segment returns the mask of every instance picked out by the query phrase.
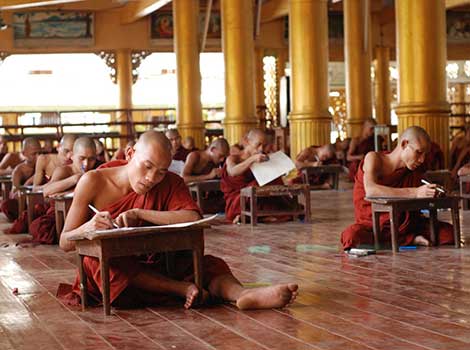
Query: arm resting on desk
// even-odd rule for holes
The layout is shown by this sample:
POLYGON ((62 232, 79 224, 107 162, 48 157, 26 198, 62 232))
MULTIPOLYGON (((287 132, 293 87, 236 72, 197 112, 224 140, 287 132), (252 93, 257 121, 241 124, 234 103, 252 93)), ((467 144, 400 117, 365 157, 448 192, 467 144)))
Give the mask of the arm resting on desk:
POLYGON ((116 223, 121 227, 135 227, 140 219, 141 220, 157 225, 165 225, 177 223, 188 222, 199 220, 201 217, 197 211, 189 210, 165 211, 161 211, 141 209, 136 208, 122 213, 116 218, 116 223))

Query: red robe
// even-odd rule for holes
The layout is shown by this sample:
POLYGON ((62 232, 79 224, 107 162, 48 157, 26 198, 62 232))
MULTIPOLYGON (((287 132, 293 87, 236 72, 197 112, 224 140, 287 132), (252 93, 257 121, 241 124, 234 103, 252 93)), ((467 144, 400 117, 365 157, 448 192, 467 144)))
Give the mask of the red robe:
MULTIPOLYGON (((225 211, 226 219, 231 222, 235 219, 235 217, 241 213, 241 209, 240 200, 241 194, 240 192, 242 188, 252 186, 259 186, 250 169, 246 170, 244 174, 236 176, 232 176, 228 175, 226 164, 223 168, 220 187, 224 194, 225 204, 225 211)), ((287 206, 292 205, 287 198, 282 197, 268 198, 258 198, 258 205, 264 210, 268 210, 270 209, 275 210, 287 206)), ((282 178, 278 178, 266 185, 283 185, 282 178)), ((287 216, 278 219, 278 221, 286 221, 292 217, 287 216)))
POLYGON ((444 161, 444 154, 438 144, 434 142, 431 142, 431 145, 430 150, 426 155, 424 163, 424 166, 426 170, 438 170, 443 169, 445 168, 444 161))
POLYGON ((0 204, 0 210, 4 213, 8 220, 8 221, 13 222, 14 220, 18 218, 19 214, 18 201, 15 197, 15 199, 11 198, 7 198, 9 199, 2 200, 0 204))
MULTIPOLYGON (((368 152, 375 151, 375 147, 374 136, 370 136, 359 143, 353 155, 363 155, 365 156, 368 152)), ((358 167, 361 161, 359 160, 355 160, 357 161, 353 161, 349 162, 348 166, 349 170, 349 179, 353 182, 354 182, 356 175, 357 170, 358 172, 358 167)), ((379 141, 380 143, 380 138, 379 141)))
POLYGON ((173 160, 182 161, 184 161, 185 162, 187 157, 191 151, 188 150, 182 146, 181 145, 173 156, 173 160))
MULTIPOLYGON (((369 245, 373 244, 373 228, 371 203, 365 200, 365 196, 363 162, 361 163, 356 176, 353 193, 353 198, 355 214, 355 223, 342 232, 341 237, 342 246, 344 250, 355 247, 361 244, 365 244, 369 245)), ((430 235, 429 220, 421 216, 419 212, 408 212, 400 214, 398 238, 399 245, 408 245, 412 243, 415 236, 422 235, 428 239, 430 235)), ((380 184, 391 187, 401 188, 410 187, 417 187, 421 185, 420 181, 423 177, 423 173, 419 171, 412 172, 406 168, 402 168, 397 170, 390 176, 386 179, 382 179, 380 184)), ((453 244, 453 229, 452 225, 442 222, 438 222, 437 228, 438 228, 440 244, 453 244)), ((380 229, 379 240, 386 242, 390 242, 391 237, 390 228, 390 219, 387 213, 380 214, 380 229)))
MULTIPOLYGON (((192 199, 186 186, 181 178, 173 173, 169 172, 162 181, 144 195, 139 195, 132 191, 116 202, 101 210, 109 211, 112 217, 116 218, 120 213, 137 208, 161 211, 193 210, 199 212, 199 209, 192 199)), ((165 274, 165 260, 161 261, 159 255, 154 255, 151 259, 139 257, 116 258, 110 261, 110 301, 120 305, 127 304, 141 304, 137 299, 152 303, 161 301, 161 296, 155 295, 146 295, 141 291, 130 287, 130 283, 135 276, 139 274, 142 269, 151 266, 157 273, 165 274)), ((87 276, 87 291, 93 300, 100 302, 102 296, 100 268, 98 259, 90 257, 85 257, 83 262, 85 272, 87 276)), ((229 267, 222 259, 211 256, 204 256, 203 263, 204 288, 206 288, 212 279, 221 275, 231 274, 229 267)), ((192 253, 187 252, 177 252, 175 258, 175 279, 188 281, 193 279, 192 253)), ((78 273, 71 293, 64 295, 65 288, 60 287, 58 293, 67 303, 76 304, 79 300, 80 291, 79 284, 79 278, 78 273)))
POLYGON ((121 166, 125 165, 128 163, 125 159, 121 160, 122 159, 116 159, 102 164, 97 167, 97 169, 109 168, 121 166))

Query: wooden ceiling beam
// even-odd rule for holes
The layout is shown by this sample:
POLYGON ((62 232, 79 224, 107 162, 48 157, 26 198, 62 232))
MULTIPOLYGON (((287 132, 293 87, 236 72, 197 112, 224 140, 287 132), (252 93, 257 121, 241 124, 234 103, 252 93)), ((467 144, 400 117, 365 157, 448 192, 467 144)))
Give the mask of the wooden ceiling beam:
POLYGON ((171 0, 142 0, 138 1, 132 1, 122 8, 121 17, 121 23, 126 24, 132 23, 144 17, 149 15, 154 12, 171 2, 171 0))
POLYGON ((51 6, 84 1, 85 0, 0 0, 0 10, 12 10, 30 8, 36 7, 51 6))
POLYGON ((272 21, 283 17, 288 16, 288 0, 270 0, 262 4, 261 15, 261 22, 263 23, 272 21))
POLYGON ((470 5, 470 0, 446 0, 446 8, 448 9, 463 6, 470 5))

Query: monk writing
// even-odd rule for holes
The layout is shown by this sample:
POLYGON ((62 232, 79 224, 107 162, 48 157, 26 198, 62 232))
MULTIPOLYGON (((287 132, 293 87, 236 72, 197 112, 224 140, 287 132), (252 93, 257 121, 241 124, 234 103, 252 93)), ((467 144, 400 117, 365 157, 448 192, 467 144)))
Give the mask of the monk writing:
POLYGON ((42 185, 50 179, 55 169, 62 166, 69 164, 71 160, 73 146, 77 136, 71 135, 64 135, 61 139, 58 147, 57 148, 57 153, 42 154, 38 158, 35 171, 33 183, 35 190, 42 190, 42 185))
MULTIPOLYGON (((351 225, 342 233, 341 238, 342 245, 345 250, 355 247, 361 244, 373 244, 373 230, 371 204, 363 198, 367 196, 400 197, 414 198, 433 197, 436 192, 436 184, 422 185, 420 181, 424 175, 422 165, 430 146, 430 139, 425 130, 416 125, 405 130, 399 139, 398 144, 392 152, 387 154, 375 152, 368 153, 358 170, 353 192, 355 215, 355 224, 351 225)), ((400 245, 429 245, 428 239, 430 232, 429 220, 421 216, 419 212, 410 212, 402 214, 399 221, 398 241, 400 245)), ((452 225, 438 221, 440 244, 453 244, 453 232, 452 225)), ((388 214, 380 214, 380 238, 390 241, 390 219, 388 214)))
POLYGON ((219 166, 223 163, 229 152, 229 145, 227 141, 221 137, 212 142, 210 146, 205 151, 194 151, 189 154, 185 163, 182 174, 185 183, 209 180, 220 178, 222 170, 219 166))
POLYGON ((468 152, 470 145, 470 126, 466 126, 464 134, 459 136, 455 136, 451 143, 450 156, 450 169, 454 169, 454 173, 464 164, 470 161, 470 152, 468 152))
POLYGON ((36 138, 28 137, 23 140, 21 158, 24 160, 14 168, 12 174, 12 190, 10 194, 10 198, 3 201, 1 205, 2 210, 10 221, 14 220, 19 216, 18 207, 17 192, 22 185, 31 185, 34 173, 37 157, 41 151, 41 147, 39 142, 36 138))
MULTIPOLYGON (((67 239, 72 235, 91 230, 103 230, 112 228, 112 219, 120 226, 139 226, 145 223, 157 225, 192 221, 200 218, 199 210, 191 198, 189 192, 182 179, 168 170, 171 160, 171 145, 164 135, 154 131, 149 131, 141 135, 135 147, 134 153, 127 165, 93 171, 86 174, 79 180, 60 241, 60 247, 66 251, 75 250, 74 242, 67 239), (97 215, 93 214, 88 207, 90 203, 100 211, 97 215), (90 192, 90 188, 101 189, 90 192)), ((131 296, 134 304, 145 294, 147 302, 157 302, 160 295, 173 295, 185 299, 184 306, 189 309, 200 292, 194 283, 188 280, 188 271, 192 271, 192 256, 180 251, 175 257, 176 280, 168 278, 160 261, 142 261, 137 257, 112 259, 110 263, 110 299, 112 304, 119 305, 131 296)), ((236 302, 239 309, 284 307, 293 301, 297 293, 297 285, 291 284, 277 285, 263 288, 245 289, 233 275, 225 262, 219 258, 205 255, 203 264, 204 270, 204 285, 203 296, 210 295, 224 300, 236 302)), ((85 257, 83 261, 84 271, 87 276, 87 292, 95 300, 100 301, 102 297, 99 260, 91 257, 85 257)), ((78 275, 70 297, 80 295, 78 275)))
POLYGON ((183 147, 182 144, 182 140, 181 136, 178 131, 179 130, 174 129, 170 129, 165 132, 165 136, 167 137, 171 144, 172 148, 172 156, 173 160, 178 161, 186 161, 187 156, 189 155, 190 151, 183 147))
MULTIPOLYGON (((338 164, 336 157, 335 147, 331 144, 327 144, 322 146, 314 146, 308 147, 300 152, 295 159, 295 163, 296 167, 299 171, 298 176, 291 181, 295 183, 301 183, 302 179, 300 170, 307 167, 314 167, 324 165, 338 164)), ((309 185, 323 189, 331 189, 333 185, 333 179, 331 175, 326 174, 322 174, 309 179, 309 185)))
MULTIPOLYGON (((43 192, 45 197, 51 197, 73 190, 78 181, 84 173, 94 168, 96 161, 96 150, 95 143, 89 137, 80 137, 75 142, 73 147, 72 164, 63 166, 58 168, 54 171, 50 181, 43 187, 43 192)), ((52 202, 50 207, 45 214, 32 221, 30 229, 30 232, 35 242, 46 244, 53 244, 55 240, 55 209, 52 202)))
POLYGON ((354 182, 359 163, 360 163, 368 152, 374 151, 374 128, 376 124, 375 119, 367 119, 363 124, 362 133, 360 137, 356 137, 351 139, 350 145, 348 150, 346 159, 349 163, 348 167, 349 169, 349 176, 350 180, 354 182))

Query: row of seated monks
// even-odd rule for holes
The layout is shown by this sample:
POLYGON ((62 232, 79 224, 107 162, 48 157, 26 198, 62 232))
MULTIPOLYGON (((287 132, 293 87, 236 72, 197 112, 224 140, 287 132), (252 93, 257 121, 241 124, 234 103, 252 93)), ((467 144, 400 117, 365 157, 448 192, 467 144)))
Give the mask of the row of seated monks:
MULTIPOLYGON (((66 251, 74 250, 74 242, 67 239, 71 236, 91 230, 111 229, 114 223, 122 227, 150 224, 156 225, 192 221, 200 218, 202 213, 190 196, 186 183, 220 178, 226 206, 226 218, 236 223, 240 212, 240 190, 244 187, 257 184, 250 169, 252 164, 268 160, 266 135, 262 130, 254 129, 249 131, 243 141, 243 146, 232 150, 225 139, 215 139, 206 150, 184 149, 178 130, 168 130, 165 135, 155 131, 144 132, 135 144, 131 143, 121 152, 120 159, 111 161, 97 167, 97 147, 91 139, 84 137, 76 139, 71 135, 63 136, 56 155, 41 155, 38 160, 39 143, 33 138, 24 139, 22 152, 23 162, 14 168, 13 173, 20 171, 20 166, 29 168, 29 172, 21 178, 24 184, 29 179, 49 197, 73 190, 74 196, 59 242, 60 247, 66 251), (167 170, 174 160, 184 162, 181 177, 167 170), (88 208, 89 203, 99 210, 96 215, 88 208)), ((420 185, 427 153, 431 150, 431 139, 421 127, 411 127, 402 133, 394 150, 390 153, 372 152, 358 160, 353 193, 356 221, 341 234, 341 242, 344 250, 373 242, 371 207, 365 196, 427 197, 436 195, 436 185, 420 185)), ((200 292, 191 280, 192 256, 182 252, 176 256, 176 279, 166 276, 160 256, 123 258, 112 260, 110 273, 112 305, 126 305, 138 303, 159 303, 164 295, 183 297, 185 308, 191 307, 200 292)), ((291 303, 297 295, 298 287, 295 283, 246 290, 234 276, 228 266, 222 259, 212 256, 204 256, 204 281, 203 300, 231 300, 241 309, 283 307, 291 303)), ((417 213, 406 213, 400 220, 399 244, 429 244, 429 222, 417 213)), ((336 151, 332 144, 318 147, 310 147, 300 153, 296 160, 297 167, 321 165, 335 157, 336 151)), ((88 279, 87 291, 98 304, 101 300, 100 266, 97 259, 86 257, 83 265, 88 279)), ((29 230, 35 239, 40 240, 52 223, 50 207, 45 213, 34 220, 29 230)), ((58 294, 69 303, 78 304, 80 292, 78 276, 73 286, 60 285, 58 294)), ((439 223, 440 243, 453 243, 452 226, 445 223, 439 223)), ((381 220, 382 239, 389 239, 390 225, 388 215, 382 215, 381 220)), ((263 205, 284 205, 286 203, 271 201, 263 205)), ((282 183, 280 178, 273 183, 282 183)))

